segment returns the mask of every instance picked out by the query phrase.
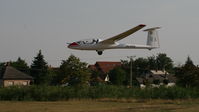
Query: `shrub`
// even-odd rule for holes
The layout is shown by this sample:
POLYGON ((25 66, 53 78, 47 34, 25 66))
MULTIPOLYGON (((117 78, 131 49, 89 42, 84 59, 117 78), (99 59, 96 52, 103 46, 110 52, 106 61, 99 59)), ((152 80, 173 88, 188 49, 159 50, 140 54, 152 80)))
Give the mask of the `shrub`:
POLYGON ((195 98, 199 98, 199 89, 197 88, 189 88, 175 87, 167 88, 163 87, 157 88, 148 88, 142 89, 134 87, 135 88, 129 88, 122 86, 102 85, 98 85, 100 86, 93 86, 87 87, 89 86, 81 87, 73 87, 67 86, 69 87, 53 86, 39 86, 19 87, 14 87, 16 86, 4 88, 0 88, 0 100, 4 100, 25 101, 53 101, 73 99, 89 99, 110 98, 125 98, 146 99, 184 99, 195 98))

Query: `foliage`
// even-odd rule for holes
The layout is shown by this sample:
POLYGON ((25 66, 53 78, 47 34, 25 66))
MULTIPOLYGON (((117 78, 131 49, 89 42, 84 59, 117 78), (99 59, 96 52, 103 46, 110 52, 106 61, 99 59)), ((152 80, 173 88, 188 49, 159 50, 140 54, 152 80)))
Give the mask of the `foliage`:
POLYGON ((2 78, 5 70, 5 63, 0 63, 0 80, 2 78))
POLYGON ((61 80, 62 85, 63 84, 68 83, 70 85, 76 86, 87 85, 90 79, 90 72, 87 67, 87 64, 83 62, 80 62, 80 59, 76 57, 73 55, 71 55, 67 60, 63 60, 61 65, 60 68, 60 74, 59 76, 61 80))
POLYGON ((117 85, 124 85, 124 83, 126 80, 126 73, 121 67, 117 67, 115 68, 109 72, 109 77, 112 84, 117 85))
POLYGON ((157 69, 160 70, 165 70, 169 72, 172 72, 173 66, 173 62, 171 58, 167 57, 168 56, 164 53, 159 53, 157 57, 156 58, 157 65, 156 63, 157 67, 157 69))
POLYGON ((167 88, 163 87, 157 88, 147 88, 143 89, 132 87, 134 88, 128 88, 124 86, 115 86, 107 85, 93 86, 87 87, 89 86, 82 87, 66 86, 68 87, 54 86, 43 86, 39 86, 19 87, 15 87, 15 86, 4 88, 0 88, 0 101, 4 100, 23 101, 61 101, 71 99, 91 99, 112 98, 119 98, 124 99, 122 98, 147 99, 182 99, 199 98, 199 88, 191 88, 173 87, 167 88))
POLYGON ((188 57, 186 62, 184 66, 177 68, 176 69, 176 75, 178 78, 178 84, 184 87, 197 87, 199 84, 199 68, 195 66, 190 58, 191 57, 188 57))
MULTIPOLYGON (((125 60, 121 60, 122 64, 121 68, 126 72, 126 77, 125 75, 126 81, 125 79, 124 85, 128 85, 129 87, 130 83, 130 73, 131 67, 130 69, 131 65, 130 61, 125 60)), ((136 79, 137 73, 136 75, 137 71, 136 73, 137 69, 135 65, 133 58, 131 61, 132 61, 132 81, 133 85, 136 85, 137 83, 136 79)))
POLYGON ((52 85, 58 85, 61 83, 59 83, 61 79, 60 79, 59 75, 60 77, 59 73, 60 75, 60 69, 58 68, 49 68, 48 70, 48 74, 49 78, 48 76, 49 80, 49 84, 52 85))
POLYGON ((90 83, 92 86, 102 84, 100 83, 104 83, 104 81, 100 78, 101 72, 96 70, 90 70, 91 74, 90 81, 90 83))
MULTIPOLYGON (((173 62, 171 58, 169 57, 164 53, 160 53, 156 56, 152 56, 147 58, 140 58, 133 60, 133 67, 134 71, 137 71, 137 74, 142 74, 142 72, 146 72, 148 70, 160 70, 173 71, 173 62)), ((126 66, 130 66, 130 62, 125 60, 122 60, 123 65, 126 66)), ((127 68, 129 67, 124 67, 127 68)))
POLYGON ((17 61, 13 62, 10 63, 11 67, 12 66, 18 70, 22 72, 29 73, 29 67, 25 61, 26 60, 24 60, 19 57, 18 57, 17 61))
POLYGON ((42 53, 40 49, 39 52, 35 58, 34 56, 34 59, 31 65, 31 74, 34 78, 34 83, 37 84, 46 84, 48 80, 48 68, 47 63, 44 59, 44 55, 43 57, 42 53))
POLYGON ((149 67, 148 60, 144 58, 139 58, 135 60, 133 64, 135 67, 134 68, 136 69, 134 69, 136 72, 137 76, 141 74, 145 74, 149 69, 149 67))
MULTIPOLYGON (((133 83, 135 87, 137 84, 136 77, 140 77, 138 76, 145 74, 150 70, 165 70, 170 73, 173 73, 174 69, 173 71, 173 62, 171 58, 169 57, 164 53, 160 53, 156 56, 152 56, 147 58, 138 58, 134 60, 132 60, 132 72, 133 76, 132 78, 134 79, 132 79, 134 83, 133 83)), ((122 69, 126 71, 127 72, 126 79, 128 83, 130 79, 129 80, 130 68, 130 61, 124 60, 120 61, 122 62, 122 69)))
POLYGON ((148 66, 150 70, 157 70, 158 69, 157 64, 156 57, 155 56, 151 56, 147 58, 148 62, 148 66))

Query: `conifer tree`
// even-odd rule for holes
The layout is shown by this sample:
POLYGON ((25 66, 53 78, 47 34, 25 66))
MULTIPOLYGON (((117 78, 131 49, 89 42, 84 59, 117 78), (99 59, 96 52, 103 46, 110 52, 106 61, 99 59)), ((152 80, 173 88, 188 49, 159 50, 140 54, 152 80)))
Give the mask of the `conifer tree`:
POLYGON ((199 68, 195 66, 190 57, 188 57, 185 63, 185 65, 176 69, 176 75, 178 78, 178 84, 184 87, 198 87, 199 83, 199 68))
POLYGON ((31 74, 34 78, 34 83, 37 84, 46 84, 46 80, 47 82, 46 78, 48 74, 48 68, 47 63, 44 59, 44 55, 43 57, 42 53, 40 49, 39 52, 35 58, 34 56, 34 59, 31 65, 31 74))

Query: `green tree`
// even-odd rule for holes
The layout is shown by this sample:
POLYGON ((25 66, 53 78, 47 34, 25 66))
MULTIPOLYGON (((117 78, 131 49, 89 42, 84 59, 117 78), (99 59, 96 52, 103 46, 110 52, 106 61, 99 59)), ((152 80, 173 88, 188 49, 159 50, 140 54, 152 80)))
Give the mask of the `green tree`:
POLYGON ((126 73, 121 67, 117 67, 115 68, 109 72, 109 77, 112 84, 117 85, 124 85, 126 80, 126 73))
POLYGON ((48 81, 48 68, 47 63, 44 59, 44 55, 43 57, 42 53, 40 49, 39 52, 35 58, 34 56, 34 59, 31 65, 31 74, 34 78, 34 83, 39 85, 40 84, 46 84, 48 81))
POLYGON ((69 85, 76 86, 80 86, 87 85, 90 79, 90 74, 91 74, 88 68, 87 67, 87 63, 81 62, 79 58, 75 57, 76 56, 72 55, 66 60, 63 60, 61 65, 60 68, 60 73, 59 78, 61 79, 61 83, 63 84, 68 83, 69 85))
POLYGON ((48 73, 50 77, 50 84, 53 85, 59 85, 60 83, 61 78, 60 77, 60 69, 58 68, 49 68, 48 73))
POLYGON ((17 61, 13 62, 10 63, 11 67, 12 66, 18 70, 22 72, 29 73, 29 67, 25 61, 26 60, 24 60, 19 57, 18 57, 17 61))
POLYGON ((104 83, 104 81, 100 78, 101 72, 97 70, 90 70, 91 74, 90 81, 91 85, 98 85, 102 83, 104 83))
POLYGON ((176 75, 178 79, 177 83, 181 86, 186 87, 198 87, 199 83, 199 68, 195 66, 190 57, 188 57, 186 61, 184 66, 176 68, 176 75))
POLYGON ((157 69, 157 64, 156 57, 155 56, 151 56, 147 58, 148 62, 148 66, 150 70, 157 70, 158 68, 157 69))
POLYGON ((0 63, 0 80, 2 78, 5 70, 5 63, 0 63))
POLYGON ((45 80, 46 84, 53 85, 58 85, 59 83, 57 78, 59 73, 59 68, 48 68, 48 72, 46 78, 45 77, 46 82, 45 80))
POLYGON ((144 58, 139 58, 135 60, 133 65, 135 66, 133 67, 136 72, 136 76, 139 76, 145 73, 146 73, 149 68, 148 60, 144 58))
POLYGON ((188 55, 186 62, 185 61, 185 66, 190 67, 196 67, 190 57, 188 55))
MULTIPOLYGON (((126 79, 124 83, 126 85, 130 85, 130 74, 131 66, 131 62, 127 60, 121 60, 122 66, 121 67, 126 73, 125 79, 126 77, 126 79)), ((136 71, 137 67, 136 66, 134 62, 135 62, 132 58, 132 81, 133 85, 136 85, 137 84, 136 81, 137 83, 136 78, 137 77, 136 74, 137 76, 136 71)))
POLYGON ((165 70, 169 72, 172 72, 173 68, 173 62, 171 58, 170 57, 166 57, 168 56, 164 53, 159 53, 157 57, 156 58, 157 69, 160 70, 165 70))

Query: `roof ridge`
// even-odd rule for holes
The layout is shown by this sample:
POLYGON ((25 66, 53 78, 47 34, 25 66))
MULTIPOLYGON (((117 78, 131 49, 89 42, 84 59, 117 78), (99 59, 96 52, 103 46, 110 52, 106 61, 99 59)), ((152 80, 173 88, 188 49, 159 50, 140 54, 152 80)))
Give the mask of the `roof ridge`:
POLYGON ((3 76, 3 79, 33 79, 33 77, 27 74, 22 72, 11 66, 7 66, 5 72, 3 76))

